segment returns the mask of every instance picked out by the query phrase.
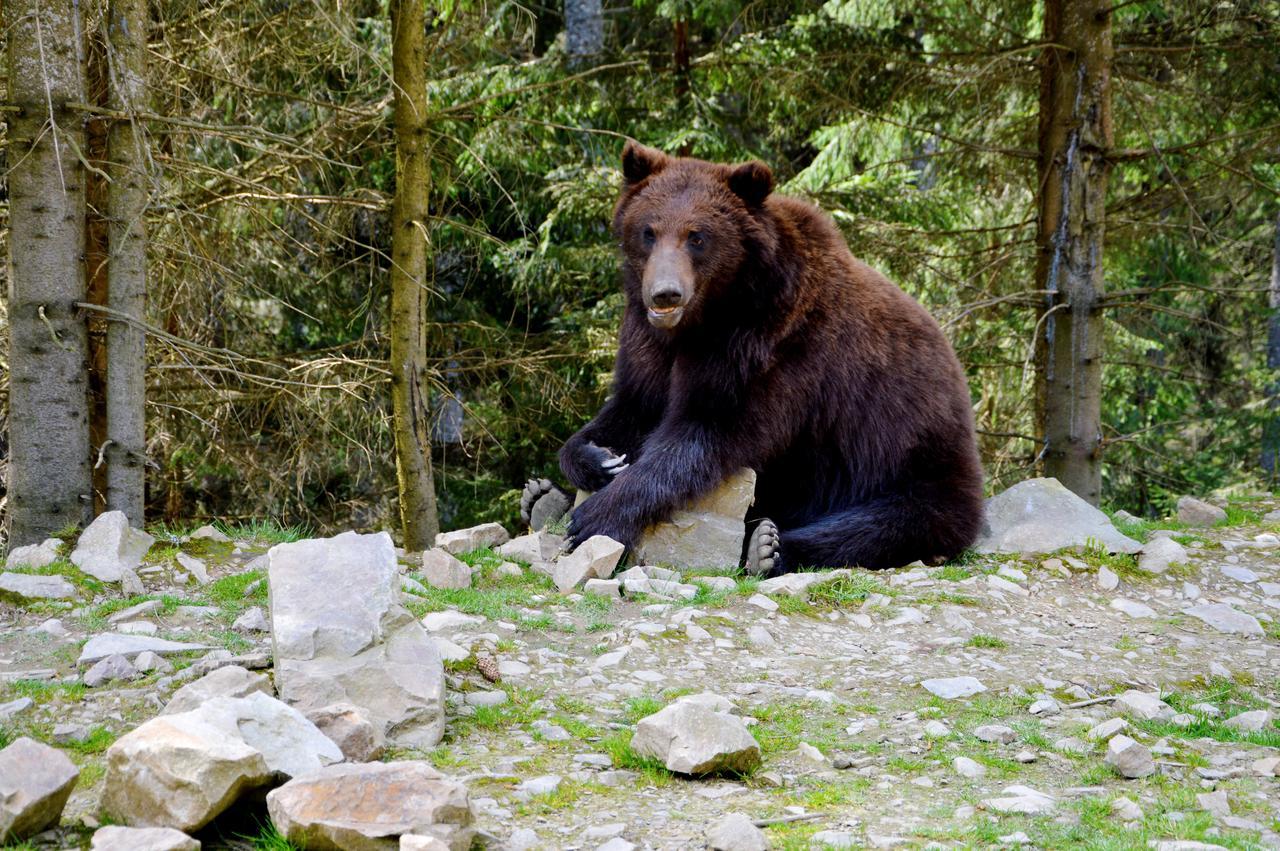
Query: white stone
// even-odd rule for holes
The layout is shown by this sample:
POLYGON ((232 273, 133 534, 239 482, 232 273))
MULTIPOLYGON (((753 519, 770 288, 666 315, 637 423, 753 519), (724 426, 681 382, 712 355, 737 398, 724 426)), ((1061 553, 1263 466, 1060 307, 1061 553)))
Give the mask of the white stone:
MULTIPOLYGON (((1086 734, 1087 738, 1097 741, 1107 740, 1127 729, 1129 725, 1126 719, 1117 717, 1106 720, 1092 727, 1086 734)), ((1150 711, 1156 711, 1155 717, 1159 717, 1159 710, 1153 706, 1150 711)))
POLYGON ((266 675, 253 672, 239 666, 227 665, 181 687, 174 693, 160 714, 170 715, 188 712, 199 708, 210 700, 221 697, 232 698, 243 698, 255 693, 272 694, 270 679, 266 675))
POLYGON ((131 681, 139 678, 140 674, 124 656, 116 654, 98 661, 83 675, 83 682, 87 687, 95 688, 114 681, 131 681))
POLYGON ((606 579, 591 578, 586 580, 584 587, 584 593, 591 595, 615 599, 621 596, 621 585, 619 581, 614 579, 606 579))
POLYGON ((435 539, 434 546, 454 555, 486 547, 494 547, 510 541, 510 535, 500 524, 492 522, 460 530, 438 533, 435 539))
POLYGON ((757 593, 748 598, 747 604, 771 613, 776 612, 779 608, 779 604, 768 597, 757 593))
POLYGON ((1090 546, 1099 543, 1111 552, 1133 553, 1139 551, 1142 545, 1118 532, 1106 515, 1051 478, 1040 478, 1021 482, 987 501, 984 530, 974 547, 978 552, 1050 553, 1063 548, 1090 546))
POLYGON ((134 656, 139 653, 149 651, 162 655, 213 649, 208 645, 184 642, 177 642, 148 636, 113 633, 103 633, 93 637, 84 645, 77 661, 78 665, 89 664, 112 655, 134 656))
POLYGON ((563 556, 556 562, 553 579, 560 593, 568 593, 590 578, 610 579, 625 550, 622 544, 606 536, 597 535, 586 540, 571 553, 563 556))
POLYGON ((82 533, 70 558, 71 562, 87 574, 104 582, 120 582, 126 574, 135 571, 154 542, 154 538, 145 532, 129 527, 125 514, 120 511, 108 511, 98 516, 82 533))
POLYGON ((163 827, 147 828, 128 827, 111 825, 99 828, 92 837, 90 851, 200 851, 201 843, 178 830, 163 827))
POLYGON ((12 549, 8 554, 5 563, 5 567, 11 569, 22 567, 33 569, 43 568, 57 560, 62 542, 56 538, 49 538, 38 544, 33 544, 12 549))
POLYGON ((934 695, 946 699, 954 699, 967 697, 988 690, 978 679, 970 676, 962 676, 960 677, 927 679, 921 682, 921 686, 934 695))
POLYGON ((973 735, 980 740, 992 743, 1008 744, 1018 740, 1018 734, 1010 727, 1003 725, 980 725, 973 730, 973 735))
POLYGON ((1232 565, 1222 565, 1220 570, 1224 576, 1239 582, 1246 584, 1252 584, 1258 582, 1259 578, 1258 574, 1248 568, 1232 565))
POLYGON ((1034 815, 1052 812, 1056 806, 1054 798, 1046 794, 1022 785, 1014 785, 1004 789, 1001 797, 988 799, 982 802, 984 807, 1001 813, 1034 815))
POLYGON ((694 501, 690 506, 674 511, 667 520, 646 530, 636 547, 636 559, 642 563, 660 563, 686 568, 736 568, 740 559, 745 532, 745 515, 755 499, 756 473, 745 468, 735 473, 713 491, 694 501))
POLYGON ((1187 609, 1186 613, 1201 620, 1217 631, 1229 634, 1263 636, 1265 633, 1258 620, 1251 615, 1240 611, 1226 603, 1201 603, 1187 609))
POLYGON ((1110 607, 1123 613, 1132 618, 1151 618, 1156 616, 1156 612, 1150 607, 1144 604, 1124 598, 1115 598, 1110 602, 1110 607))
POLYGON ((205 563, 198 559, 183 552, 179 552, 176 557, 178 564, 200 585, 204 585, 209 584, 210 580, 205 563))
POLYGON ((471 588, 473 577, 471 568, 444 549, 435 547, 422 553, 422 575, 427 585, 437 588, 449 590, 471 588))
POLYGON ((1141 821, 1144 817, 1144 813, 1136 802, 1126 797, 1119 797, 1111 802, 1111 806, 1112 812, 1124 822, 1141 821))
POLYGON ((630 745, 637 754, 657 759, 670 770, 680 773, 698 775, 723 771, 746 772, 758 766, 761 760, 761 750, 741 718, 727 713, 717 712, 690 702, 677 702, 639 721, 630 745))
POLYGON ((1268 710, 1254 710, 1237 714, 1224 721, 1223 725, 1243 733, 1258 732, 1270 727, 1274 715, 1268 710))
POLYGON ((1156 767, 1151 752, 1145 747, 1131 738, 1122 734, 1113 737, 1108 741, 1107 752, 1104 761, 1123 777, 1131 779, 1143 778, 1155 773, 1156 767))
POLYGON ((538 531, 529 534, 516 537, 496 548, 496 552, 504 558, 519 560, 530 564, 538 562, 548 562, 553 560, 564 545, 564 538, 545 531, 538 531))
POLYGON ((985 767, 971 758, 961 756, 954 759, 952 765, 954 771, 961 776, 970 779, 976 779, 985 776, 987 772, 985 767))
POLYGON ((18 842, 57 825, 67 801, 79 776, 79 770, 61 751, 26 737, 19 737, 0 751, 0 842, 18 842))
POLYGON ((193 531, 189 536, 191 540, 207 539, 219 543, 231 543, 231 538, 213 526, 206 524, 193 531))
POLYGON ((1130 689, 1126 691, 1116 698, 1113 705, 1118 710, 1130 716, 1143 720, 1167 720, 1175 714, 1175 710, 1161 699, 1159 693, 1148 693, 1130 689))
POLYGON ((1119 584, 1119 578, 1117 574, 1109 568, 1104 565, 1098 569, 1096 580, 1099 588, 1105 591, 1111 591, 1116 589, 1119 584))
POLYGON ((796 597, 806 597, 812 587, 852 576, 852 570, 842 568, 834 570, 792 573, 764 580, 758 584, 757 589, 761 594, 772 595, 784 595, 796 597))
POLYGON ((485 618, 480 616, 468 615, 455 610, 443 610, 445 611, 427 613, 422 619, 421 624, 429 632, 441 632, 461 630, 480 625, 485 622, 485 618))
POLYGON ((270 632, 270 624, 262 607, 254 606, 242 613, 232 624, 232 630, 238 633, 245 634, 270 632))
POLYGON ((1165 573, 1173 565, 1187 562, 1189 557, 1187 551, 1182 545, 1168 537, 1156 537, 1144 544, 1138 560, 1138 568, 1146 573, 1159 574, 1165 573))
POLYGON ((328 738, 338 747, 345 759, 351 762, 364 762, 377 759, 385 749, 385 739, 379 726, 372 723, 359 708, 351 704, 336 704, 308 712, 306 717, 328 738))
POLYGON ((761 829, 755 826, 748 816, 740 812, 730 812, 721 817, 708 828, 706 835, 707 847, 713 851, 766 851, 770 847, 767 837, 761 829))
POLYGON ((76 587, 60 575, 36 575, 5 572, 0 574, 0 599, 21 605, 44 600, 62 600, 71 599, 76 596, 76 587))

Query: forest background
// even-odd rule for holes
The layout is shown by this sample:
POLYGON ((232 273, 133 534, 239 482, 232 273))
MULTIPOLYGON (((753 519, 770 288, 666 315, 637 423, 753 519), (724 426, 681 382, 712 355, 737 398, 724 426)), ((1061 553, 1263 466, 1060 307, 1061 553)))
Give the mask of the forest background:
MULTIPOLYGON (((622 300, 609 222, 624 138, 711 160, 761 159, 773 167, 780 192, 812 199, 832 214, 855 254, 888 274, 936 315, 966 367, 991 492, 1036 473, 1045 460, 1044 416, 1036 379, 1055 298, 1043 277, 1043 113, 1046 16, 1062 16, 1063 0, 829 0, 825 2, 691 0, 452 2, 425 5, 427 212, 419 228, 427 258, 425 382, 441 528, 495 520, 514 528, 524 479, 556 475, 555 450, 597 409, 608 389, 622 300)), ((397 187, 391 14, 387 3, 310 0, 161 0, 147 6, 145 105, 131 116, 146 138, 146 519, 171 523, 268 517, 317 529, 396 527, 397 487, 389 370, 393 207, 397 187)), ((1108 6, 1110 122, 1100 275, 1102 504, 1140 514, 1163 513, 1182 492, 1275 489, 1280 438, 1280 3, 1120 0, 1108 6)), ((85 166, 98 162, 111 110, 93 107, 94 62, 111 68, 106 3, 84 2, 77 58, 88 71, 85 166)), ((12 250, 8 182, 0 187, 0 252, 12 250)), ((17 159, 8 128, 0 140, 0 173, 7 179, 17 159)), ((91 356, 108 323, 86 310, 91 356)), ((15 34, 13 2, 0 37, 15 34)), ((87 283, 94 283, 91 223, 87 283)))

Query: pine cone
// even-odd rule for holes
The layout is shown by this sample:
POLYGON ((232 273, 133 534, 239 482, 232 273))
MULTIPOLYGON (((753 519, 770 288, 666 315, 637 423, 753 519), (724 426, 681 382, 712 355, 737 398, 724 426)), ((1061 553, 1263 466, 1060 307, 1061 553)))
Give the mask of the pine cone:
POLYGON ((477 669, 486 680, 493 683, 497 683, 501 681, 501 677, 498 664, 494 658, 487 656, 478 656, 476 664, 477 669))

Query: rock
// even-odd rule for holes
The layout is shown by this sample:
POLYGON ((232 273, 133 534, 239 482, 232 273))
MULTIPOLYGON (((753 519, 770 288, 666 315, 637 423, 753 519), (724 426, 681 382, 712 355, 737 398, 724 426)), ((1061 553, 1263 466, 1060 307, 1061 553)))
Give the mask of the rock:
POLYGON ((817 847, 824 848, 847 849, 854 849, 863 847, 863 841, 860 837, 849 831, 827 830, 822 830, 813 834, 810 838, 811 842, 817 847))
POLYGON ((1109 552, 1134 553, 1143 548, 1141 544, 1117 531, 1105 514, 1070 491, 1053 478, 1036 478, 1019 483, 986 502, 984 531, 973 547, 980 553, 1005 552, 1027 554, 1050 553, 1063 548, 1103 545, 1109 552))
POLYGON ((207 585, 210 580, 205 563, 198 559, 183 552, 179 552, 176 557, 177 563, 200 585, 207 585))
POLYGON ((357 706, 347 703, 328 706, 307 713, 307 718, 326 736, 338 746, 346 760, 350 762, 365 762, 377 759, 385 749, 385 740, 381 729, 369 721, 357 706))
POLYGON ((193 711, 153 718, 117 741, 108 751, 102 806, 108 814, 131 825, 166 826, 188 831, 199 829, 231 805, 242 793, 277 779, 312 773, 343 759, 340 749, 296 710, 267 695, 257 692, 243 698, 212 698, 193 711))
POLYGON ((851 576, 853 571, 842 568, 837 570, 791 573, 765 580, 758 584, 757 589, 761 594, 800 597, 807 597, 810 589, 815 586, 851 576))
POLYGON ((1124 598, 1115 598, 1110 602, 1110 607, 1123 613, 1132 618, 1151 618, 1156 616, 1156 612, 1151 608, 1144 604, 1124 598))
POLYGON ((171 828, 143 828, 116 826, 106 826, 99 829, 93 834, 90 851, 200 851, 201 843, 182 832, 171 828))
POLYGON ((1131 779, 1143 778, 1155 773, 1156 767, 1151 752, 1145 747, 1128 736, 1116 735, 1109 740, 1104 761, 1123 777, 1131 779))
POLYGON ((79 776, 79 770, 61 751, 22 736, 0 751, 0 844, 16 843, 58 824, 64 807, 79 776))
POLYGON ((554 742, 569 741, 572 737, 564 728, 543 719, 537 719, 532 722, 530 726, 536 736, 544 741, 554 742))
POLYGON ((970 676, 947 678, 935 678, 922 681, 920 685, 934 695, 946 699, 954 699, 967 697, 988 690, 978 679, 970 676))
POLYGON ((422 618, 421 625, 428 631, 433 633, 459 630, 483 624, 485 620, 482 616, 469 615, 453 610, 438 611, 429 613, 422 618))
POLYGON ((430 748, 440 742, 444 723, 444 666, 434 642, 401 603, 394 544, 385 532, 366 536, 350 532, 338 536, 277 545, 267 553, 275 680, 281 698, 305 713, 337 703, 350 703, 360 708, 391 742, 409 747, 430 748))
POLYGON ((114 624, 139 618, 159 611, 164 605, 162 600, 156 599, 144 601, 128 608, 115 612, 108 617, 108 623, 114 624))
POLYGON ((49 538, 40 543, 14 548, 8 553, 4 566, 10 569, 24 567, 30 569, 36 569, 45 567, 57 560, 62 542, 56 538, 49 538))
POLYGON ((747 632, 747 638, 750 644, 757 647, 775 647, 777 643, 774 637, 765 627, 758 625, 754 625, 749 628, 747 632))
POLYGON ((1265 634, 1258 620, 1251 615, 1240 611, 1225 603, 1201 603, 1186 609, 1186 613, 1199 619, 1217 631, 1230 634, 1261 636, 1265 634))
POLYGON ((1259 578, 1258 574, 1247 568, 1234 565, 1224 565, 1220 567, 1221 573, 1231 579, 1246 584, 1250 584, 1258 582, 1259 578))
POLYGON ((261 693, 271 696, 272 692, 270 680, 266 675, 253 673, 242 667, 230 665, 218 669, 178 689, 172 696, 160 714, 172 715, 195 710, 212 699, 221 697, 234 698, 243 698, 255 693, 261 693))
POLYGON ((961 756, 954 759, 952 765, 954 771, 961 776, 970 779, 976 779, 985 776, 987 772, 985 767, 971 758, 961 756))
POLYGON ((562 777, 558 775, 544 775, 527 779, 518 784, 514 791, 514 796, 521 800, 527 800, 533 797, 551 795, 559 789, 563 781, 562 777))
MULTIPOLYGON (((1107 740, 1128 728, 1128 721, 1122 718, 1111 718, 1094 726, 1085 734, 1089 740, 1099 741, 1107 740)), ((1152 707, 1153 711, 1159 712, 1157 708, 1152 707)))
POLYGON ((17 715, 29 709, 34 705, 34 701, 28 697, 20 697, 13 700, 0 704, 0 722, 7 722, 17 715))
POLYGON ((71 562, 84 572, 103 582, 121 582, 126 573, 134 572, 154 542, 154 538, 143 531, 131 528, 124 513, 118 510, 102 513, 83 531, 70 557, 71 562))
POLYGON ((692 576, 689 581, 696 584, 704 586, 710 591, 718 593, 730 593, 736 590, 737 584, 733 578, 726 576, 692 576))
POLYGON ((400 586, 402 591, 419 595, 425 595, 429 593, 426 586, 409 576, 402 575, 400 578, 400 586))
POLYGON ((232 624, 232 630, 238 633, 245 634, 264 633, 270 631, 270 624, 262 608, 255 606, 242 613, 232 624))
POLYGON ((203 525, 191 533, 189 537, 192 540, 196 540, 205 539, 220 543, 232 543, 231 538, 212 525, 203 525))
POLYGON ((1237 714, 1223 722, 1223 726, 1245 733, 1259 732, 1270 727, 1274 715, 1268 710, 1254 710, 1237 714))
POLYGON ((621 585, 619 580, 591 578, 587 579, 583 589, 586 594, 614 599, 621 597, 621 585))
POLYGON ((1137 803, 1126 797, 1120 797, 1111 801, 1111 808, 1113 813, 1124 822, 1141 821, 1144 817, 1144 813, 1137 803))
POLYGON ((494 572, 495 576, 500 577, 522 578, 524 575, 524 570, 518 563, 511 561, 507 561, 499 564, 494 572))
POLYGON ((1092 747, 1089 744, 1077 737, 1069 736, 1056 740, 1053 744, 1053 748, 1060 752, 1078 755, 1083 755, 1089 753, 1092 747))
POLYGON ((147 636, 112 633, 104 633, 93 637, 84 645, 77 661, 79 665, 89 664, 116 654, 131 657, 148 650, 161 655, 213 649, 208 645, 173 641, 147 636))
POLYGON ((542 561, 552 561, 559 553, 564 545, 564 537, 544 531, 538 531, 529 534, 516 537, 496 548, 496 552, 504 558, 519 560, 530 564, 542 561))
POLYGON ((553 578, 560 593, 568 593, 580 585, 588 578, 610 579, 625 550, 622 544, 606 536, 597 535, 590 538, 577 547, 572 553, 562 556, 556 563, 553 578))
POLYGON ((1228 796, 1225 790, 1220 789, 1213 792, 1197 794, 1196 799, 1200 808, 1218 817, 1230 816, 1231 812, 1228 796))
POLYGON ((747 604, 755 607, 767 612, 776 612, 779 608, 779 604, 770 598, 762 594, 757 593, 748 598, 747 604))
POLYGON ((436 636, 432 639, 443 661, 447 663, 452 662, 460 662, 466 659, 471 655, 470 651, 455 643, 440 636, 436 636))
POLYGON ((120 633, 130 635, 154 635, 159 631, 154 623, 147 621, 127 621, 116 624, 116 630, 120 633))
POLYGON ((95 688, 113 681, 131 681, 139 678, 140 674, 127 658, 119 654, 114 654, 103 659, 94 664, 83 676, 83 682, 87 687, 95 688))
POLYGON ((1055 700, 1051 698, 1043 698, 1033 702, 1028 709, 1029 713, 1035 716, 1044 717, 1061 714, 1061 705, 1055 700))
POLYGON ((982 802, 983 806, 999 813, 1036 815, 1052 812, 1056 805, 1054 798, 1046 794, 1022 785, 1014 785, 1004 789, 1002 797, 987 799, 982 802))
POLYGON ((1175 710, 1161 699, 1159 693, 1147 693, 1134 690, 1128 690, 1117 697, 1113 704, 1116 709, 1130 716, 1143 720, 1167 720, 1175 714, 1175 710))
POLYGON ((422 556, 422 575, 428 585, 441 589, 463 589, 472 587, 472 569, 444 549, 436 548, 424 552, 422 556))
POLYGON ((1150 840, 1147 846, 1154 851, 1230 851, 1224 846, 1191 840, 1150 840))
POLYGON ((755 499, 756 473, 744 468, 733 474, 714 490, 683 509, 675 511, 668 520, 649 528, 636 546, 636 560, 641 563, 667 564, 682 568, 736 568, 741 556, 745 531, 745 515, 755 499))
POLYGON ((1177 503, 1177 517, 1179 521, 1189 526, 1204 527, 1212 526, 1227 519, 1227 514, 1223 509, 1191 496, 1182 496, 1177 503))
POLYGON ((1111 591, 1116 589, 1119 584, 1119 576, 1109 568, 1104 565, 1099 567, 1096 578, 1097 583, 1100 589, 1106 591, 1111 591))
MULTIPOLYGON (((438 838, 416 834, 403 834, 400 838, 398 847, 399 851, 451 851, 450 846, 438 838)), ((507 850, 510 851, 510 845, 507 850)))
POLYGON ((493 522, 455 531, 438 533, 435 539, 435 547, 441 549, 450 554, 455 555, 486 547, 495 547, 510 541, 510 535, 499 523, 493 522))
POLYGON ((1146 573, 1159 574, 1165 573, 1173 565, 1187 562, 1189 557, 1187 551, 1182 545, 1168 537, 1156 537, 1144 544, 1138 559, 1138 568, 1146 573))
POLYGON ((973 735, 981 741, 988 742, 996 742, 1001 745, 1009 745, 1018 740, 1018 735, 1012 727, 1006 727, 1002 724, 983 724, 983 726, 974 728, 973 735))
POLYGON ((691 702, 673 704, 639 721, 630 745, 636 753, 657 759, 670 770, 685 774, 699 775, 727 771, 747 772, 761 763, 761 750, 741 718, 725 713, 715 711, 691 702))
POLYGON ((66 638, 70 634, 60 619, 55 618, 51 618, 44 621, 35 627, 31 627, 31 631, 38 632, 57 638, 66 638))
POLYGON ((436 838, 455 851, 471 847, 473 814, 465 785, 445 777, 424 761, 392 762, 336 765, 291 781, 267 794, 267 805, 272 822, 287 840, 312 851, 395 848, 394 839, 408 833, 436 838))
POLYGON ((709 827, 706 833, 707 847, 713 851, 767 851, 770 846, 766 836, 762 830, 756 827, 748 816, 739 812, 730 812, 719 819, 709 827))
POLYGON ((61 576, 53 575, 45 576, 5 572, 0 574, 0 599, 20 605, 45 600, 60 600, 71 599, 76 596, 75 586, 61 576))

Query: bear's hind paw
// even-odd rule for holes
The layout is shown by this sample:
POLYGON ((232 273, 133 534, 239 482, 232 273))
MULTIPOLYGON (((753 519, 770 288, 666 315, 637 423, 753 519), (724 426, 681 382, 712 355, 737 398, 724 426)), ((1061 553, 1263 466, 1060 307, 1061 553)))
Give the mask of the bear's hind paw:
POLYGON ((782 560, 780 535, 776 526, 770 519, 762 519, 753 532, 747 548, 746 569, 748 574, 758 577, 765 577, 781 572, 782 560))

